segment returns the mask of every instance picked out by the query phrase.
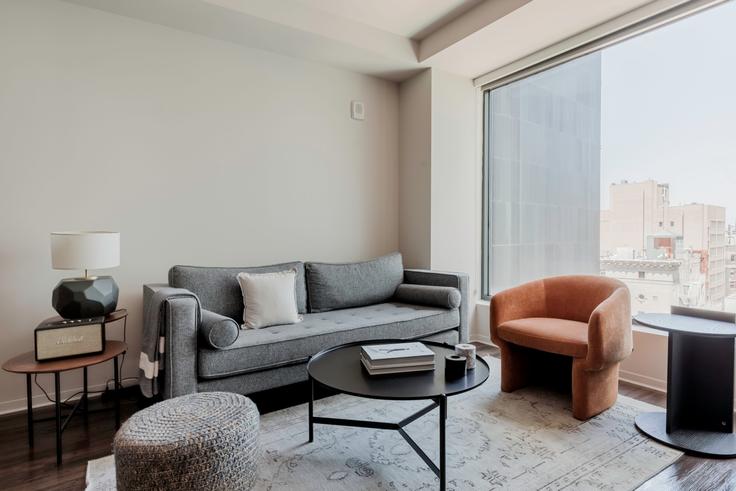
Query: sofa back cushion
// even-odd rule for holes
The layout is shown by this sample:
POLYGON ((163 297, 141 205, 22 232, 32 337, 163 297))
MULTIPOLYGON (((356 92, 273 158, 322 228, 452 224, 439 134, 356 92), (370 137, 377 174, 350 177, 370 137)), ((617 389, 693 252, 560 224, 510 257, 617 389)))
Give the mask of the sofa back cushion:
POLYGON ((363 306, 384 302, 393 296, 397 287, 403 282, 403 270, 402 257, 400 253, 394 253, 371 260, 354 263, 329 263, 307 262, 305 265, 307 277, 307 286, 310 312, 323 312, 338 309, 363 306))
POLYGON ((197 295, 203 308, 234 319, 242 319, 244 306, 242 292, 236 276, 241 272, 252 273, 263 273, 283 271, 291 269, 296 269, 296 289, 297 307, 300 314, 307 313, 307 299, 304 263, 300 262, 292 262, 266 266, 252 267, 221 267, 175 266, 169 270, 169 286, 188 289, 197 295))

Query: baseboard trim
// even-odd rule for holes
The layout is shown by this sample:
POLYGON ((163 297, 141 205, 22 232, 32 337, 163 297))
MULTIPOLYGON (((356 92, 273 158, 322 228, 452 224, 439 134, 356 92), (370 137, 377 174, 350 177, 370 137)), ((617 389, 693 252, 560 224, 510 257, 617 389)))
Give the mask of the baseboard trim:
POLYGON ((644 375, 634 372, 624 370, 620 370, 619 375, 620 380, 645 388, 666 394, 666 381, 657 378, 644 375))
POLYGON ((480 335, 475 335, 471 338, 470 342, 478 342, 486 344, 493 345, 491 342, 490 336, 488 335, 478 334, 480 335))
MULTIPOLYGON (((653 377, 648 376, 638 373, 624 370, 620 370, 619 375, 620 380, 648 389, 662 393, 666 393, 666 381, 653 377)), ((492 343, 490 336, 481 334, 473 336, 472 341, 490 346, 497 347, 496 345, 492 343)))

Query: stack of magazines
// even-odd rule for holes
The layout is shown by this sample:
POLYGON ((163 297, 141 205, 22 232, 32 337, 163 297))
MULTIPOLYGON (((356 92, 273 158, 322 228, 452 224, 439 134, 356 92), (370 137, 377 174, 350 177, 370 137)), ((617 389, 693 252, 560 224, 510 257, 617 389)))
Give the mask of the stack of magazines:
POLYGON ((433 370, 435 367, 434 352, 421 343, 417 342, 406 343, 366 345, 361 347, 361 361, 370 375, 392 374, 433 370))

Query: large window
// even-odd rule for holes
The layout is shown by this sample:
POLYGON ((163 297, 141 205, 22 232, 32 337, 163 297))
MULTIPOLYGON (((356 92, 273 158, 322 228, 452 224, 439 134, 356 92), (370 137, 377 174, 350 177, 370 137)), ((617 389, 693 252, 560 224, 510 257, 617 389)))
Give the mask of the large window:
POLYGON ((483 296, 541 277, 574 273, 600 274, 623 280, 632 292, 632 311, 666 312, 672 304, 736 312, 736 89, 736 29, 736 3, 729 3, 484 93, 484 163, 483 296))

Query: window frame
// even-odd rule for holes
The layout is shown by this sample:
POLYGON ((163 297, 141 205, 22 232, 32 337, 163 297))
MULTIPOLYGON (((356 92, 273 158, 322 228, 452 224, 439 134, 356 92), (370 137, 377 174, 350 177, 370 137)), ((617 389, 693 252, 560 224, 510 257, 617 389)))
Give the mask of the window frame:
POLYGON ((492 228, 490 208, 491 180, 491 175, 490 156, 492 153, 489 149, 490 145, 491 125, 490 109, 491 99, 491 90, 483 90, 482 141, 482 193, 481 258, 481 299, 487 301, 491 299, 490 288, 490 261, 491 247, 490 236, 492 228))
MULTIPOLYGON (((730 0, 693 0, 664 10, 648 17, 608 32, 601 33, 589 41, 570 47, 565 40, 552 47, 567 46, 554 54, 534 63, 509 71, 505 68, 513 66, 518 62, 512 63, 493 72, 488 73, 475 79, 474 83, 482 92, 481 139, 482 178, 481 201, 481 250, 480 299, 487 302, 492 298, 490 281, 491 275, 491 241, 492 219, 490 194, 492 182, 491 163, 493 152, 489 150, 491 145, 491 92, 496 89, 533 76, 553 68, 567 63, 595 52, 601 52, 607 48, 637 36, 653 31, 725 3, 730 0)), ((537 54, 532 54, 526 58, 532 58, 537 54)), ((589 31, 595 33, 596 27, 589 31)))

